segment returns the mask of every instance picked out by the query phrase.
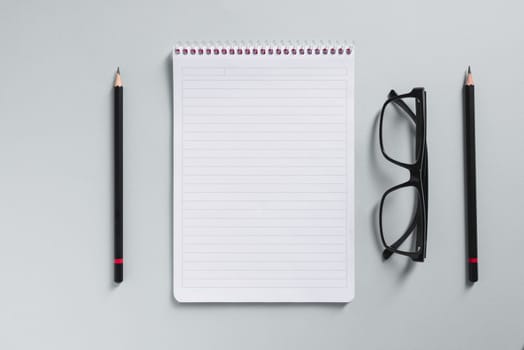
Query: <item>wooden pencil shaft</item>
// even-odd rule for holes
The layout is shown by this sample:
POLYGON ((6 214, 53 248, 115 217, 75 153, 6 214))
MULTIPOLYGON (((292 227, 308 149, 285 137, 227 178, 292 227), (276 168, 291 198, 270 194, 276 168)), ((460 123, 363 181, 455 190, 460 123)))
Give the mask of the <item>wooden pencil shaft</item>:
POLYGON ((468 251, 469 279, 474 282, 478 280, 478 262, 477 239, 477 208, 476 203, 477 199, 476 192, 476 162, 475 117, 475 110, 474 85, 465 85, 465 137, 466 159, 466 182, 467 196, 466 200, 467 204, 467 229, 468 251))
POLYGON ((114 262, 115 274, 114 278, 115 282, 122 282, 123 278, 123 88, 115 85, 114 90, 114 256, 115 260, 114 262))

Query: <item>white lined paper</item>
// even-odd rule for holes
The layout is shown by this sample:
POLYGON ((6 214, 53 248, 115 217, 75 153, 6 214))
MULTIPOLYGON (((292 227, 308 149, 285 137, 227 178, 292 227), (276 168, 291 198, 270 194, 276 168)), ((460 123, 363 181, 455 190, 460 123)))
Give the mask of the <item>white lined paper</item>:
POLYGON ((348 302, 354 295, 353 242, 354 213, 353 204, 354 189, 353 150, 354 59, 352 55, 293 56, 173 56, 174 82, 174 293, 177 300, 184 302, 348 302))

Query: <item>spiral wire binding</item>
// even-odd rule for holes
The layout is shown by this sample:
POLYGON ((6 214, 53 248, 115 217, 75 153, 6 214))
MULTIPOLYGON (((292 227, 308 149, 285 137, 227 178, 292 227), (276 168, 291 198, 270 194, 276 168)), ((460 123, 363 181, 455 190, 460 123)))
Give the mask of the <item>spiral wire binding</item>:
POLYGON ((228 55, 230 56, 234 55, 261 56, 267 55, 288 56, 320 55, 350 55, 353 51, 353 46, 345 42, 338 42, 308 41, 286 42, 266 41, 246 42, 229 41, 223 42, 220 41, 216 42, 180 42, 176 44, 173 50, 174 55, 191 56, 228 55))

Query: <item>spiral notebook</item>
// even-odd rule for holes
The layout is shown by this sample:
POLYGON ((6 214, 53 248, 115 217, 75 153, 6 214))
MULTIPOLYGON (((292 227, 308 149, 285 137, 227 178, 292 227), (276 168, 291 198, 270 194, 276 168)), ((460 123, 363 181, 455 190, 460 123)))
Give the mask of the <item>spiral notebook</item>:
POLYGON ((197 46, 176 46, 173 51, 174 131, 173 192, 174 296, 179 302, 350 302, 354 295, 354 51, 351 45, 332 45, 298 44, 294 45, 197 46))

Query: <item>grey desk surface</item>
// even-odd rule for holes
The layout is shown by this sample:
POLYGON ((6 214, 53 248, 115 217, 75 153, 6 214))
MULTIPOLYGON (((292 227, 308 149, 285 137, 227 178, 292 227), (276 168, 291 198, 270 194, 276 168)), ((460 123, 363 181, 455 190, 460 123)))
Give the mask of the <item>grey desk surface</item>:
POLYGON ((521 349, 524 344, 524 236, 522 226, 523 167, 519 157, 523 147, 524 45, 521 1, 363 1, 256 1, 226 0, 76 1, 0 1, 0 349, 370 349, 416 349, 521 349), (171 286, 171 101, 169 51, 177 39, 323 39, 354 39, 357 47, 356 148, 356 300, 349 305, 180 305, 173 300, 171 286), (375 229, 377 201, 384 190, 399 180, 377 149, 376 114, 390 87, 402 91, 422 85, 428 90, 430 173, 429 238, 427 263, 413 265, 398 257, 384 264, 380 257, 375 229), (480 282, 471 289, 465 284, 465 260, 461 89, 464 68, 471 63, 477 79, 477 109, 480 282), (125 283, 115 289, 111 284, 112 223, 111 84, 116 65, 121 67, 126 85, 125 142, 125 283))

